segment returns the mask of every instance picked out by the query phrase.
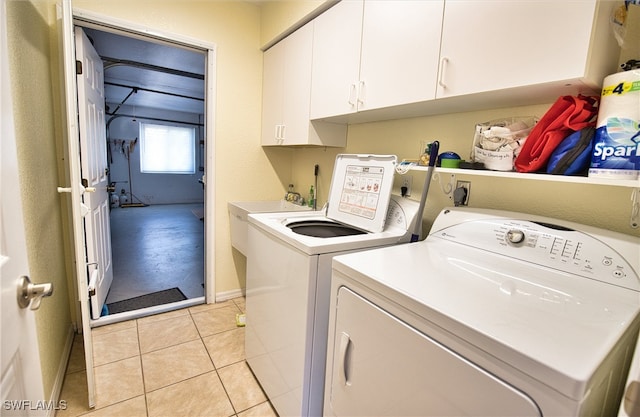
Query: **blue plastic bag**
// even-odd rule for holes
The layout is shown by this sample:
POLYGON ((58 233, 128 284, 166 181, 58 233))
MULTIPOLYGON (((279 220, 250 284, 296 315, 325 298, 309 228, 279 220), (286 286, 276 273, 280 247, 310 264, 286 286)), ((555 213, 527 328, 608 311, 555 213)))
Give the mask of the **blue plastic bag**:
POLYGON ((590 165, 593 148, 593 143, 595 135, 595 127, 586 127, 567 136, 555 149, 552 153, 549 159, 546 170, 548 174, 561 175, 581 175, 586 176, 590 165))

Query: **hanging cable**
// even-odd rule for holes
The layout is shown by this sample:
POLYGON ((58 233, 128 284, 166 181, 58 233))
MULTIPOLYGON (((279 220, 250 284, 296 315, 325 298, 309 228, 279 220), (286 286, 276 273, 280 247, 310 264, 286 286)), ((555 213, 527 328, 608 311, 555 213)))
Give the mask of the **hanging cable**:
POLYGON ((640 225, 640 188, 634 188, 631 194, 631 200, 632 204, 630 222, 630 226, 633 228, 638 228, 640 225))

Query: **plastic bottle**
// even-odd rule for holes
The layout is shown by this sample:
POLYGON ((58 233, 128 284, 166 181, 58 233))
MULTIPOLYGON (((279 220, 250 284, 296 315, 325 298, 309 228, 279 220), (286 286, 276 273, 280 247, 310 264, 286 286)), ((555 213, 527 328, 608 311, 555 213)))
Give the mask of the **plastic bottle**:
POLYGON ((118 207, 120 203, 120 199, 117 193, 114 192, 110 194, 110 204, 112 208, 118 207))
POLYGON ((310 188, 308 202, 308 206, 313 208, 315 204, 315 200, 314 189, 313 184, 310 188))
POLYGON ((119 202, 121 207, 124 205, 129 203, 129 198, 126 193, 124 189, 121 189, 121 193, 119 197, 119 202))

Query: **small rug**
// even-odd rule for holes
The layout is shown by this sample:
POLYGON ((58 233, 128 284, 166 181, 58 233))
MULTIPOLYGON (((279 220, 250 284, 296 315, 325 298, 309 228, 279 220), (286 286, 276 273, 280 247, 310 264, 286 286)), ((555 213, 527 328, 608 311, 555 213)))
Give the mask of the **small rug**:
POLYGON ((109 314, 113 314, 145 308, 160 305, 186 300, 187 298, 178 287, 175 287, 170 289, 156 292, 128 299, 107 304, 109 314))

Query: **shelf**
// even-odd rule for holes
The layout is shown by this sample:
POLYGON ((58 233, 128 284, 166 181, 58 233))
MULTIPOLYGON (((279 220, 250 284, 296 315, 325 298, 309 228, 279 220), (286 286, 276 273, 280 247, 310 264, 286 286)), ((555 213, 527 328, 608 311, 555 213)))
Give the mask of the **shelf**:
MULTIPOLYGON (((505 172, 486 170, 457 169, 453 168, 444 168, 436 167, 435 172, 452 174, 457 175, 461 175, 482 176, 511 179, 516 179, 546 181, 570 183, 593 185, 606 185, 619 187, 640 188, 640 179, 632 180, 620 180, 589 177, 569 176, 529 173, 505 172)), ((425 171, 429 168, 426 166, 412 166, 409 170, 416 171, 425 171)))

